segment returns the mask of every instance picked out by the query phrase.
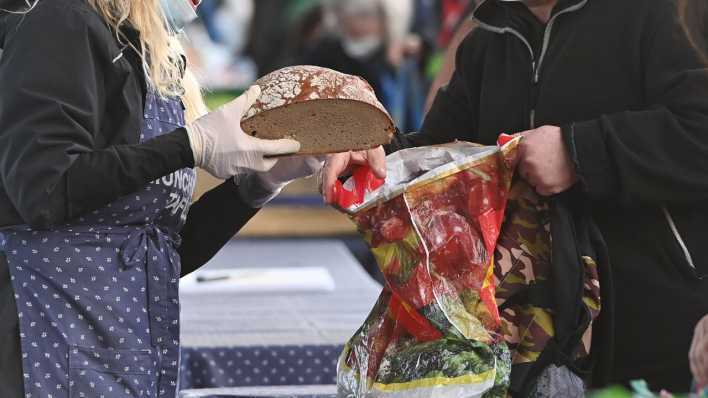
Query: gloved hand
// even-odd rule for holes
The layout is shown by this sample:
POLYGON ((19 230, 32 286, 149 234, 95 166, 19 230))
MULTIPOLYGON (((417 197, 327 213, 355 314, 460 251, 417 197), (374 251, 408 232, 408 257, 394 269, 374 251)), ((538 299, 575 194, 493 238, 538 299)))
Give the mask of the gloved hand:
POLYGON ((238 98, 218 109, 204 116, 187 127, 187 131, 194 157, 195 167, 202 168, 217 178, 224 179, 234 176, 238 179, 254 172, 266 172, 276 165, 278 159, 269 159, 265 156, 289 154, 296 153, 300 148, 300 143, 296 141, 287 139, 275 140, 265 140, 250 136, 241 130, 241 120, 243 116, 260 95, 261 91, 258 86, 254 85, 238 98))
POLYGON ((260 208, 269 202, 279 194, 285 186, 297 179, 310 177, 319 172, 322 168, 324 164, 325 158, 310 157, 293 157, 280 159, 274 167, 269 172, 261 172, 252 174, 241 180, 239 186, 240 194, 242 199, 253 208, 260 208))

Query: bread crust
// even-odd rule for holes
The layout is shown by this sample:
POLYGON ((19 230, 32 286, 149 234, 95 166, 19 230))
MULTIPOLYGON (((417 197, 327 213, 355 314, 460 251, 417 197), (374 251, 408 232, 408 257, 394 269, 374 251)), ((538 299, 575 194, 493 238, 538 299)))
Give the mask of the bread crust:
POLYGON ((242 127, 246 133, 265 139, 292 138, 302 140, 304 135, 321 134, 322 147, 313 147, 312 139, 304 139, 303 145, 309 141, 310 145, 302 148, 301 153, 313 154, 365 149, 388 143, 392 138, 395 127, 391 117, 376 97, 374 90, 364 79, 325 68, 306 65, 287 67, 273 72, 255 81, 261 87, 261 96, 247 112, 242 120, 242 127), (293 116, 291 123, 285 123, 283 118, 299 104, 310 103, 318 102, 317 108, 340 112, 344 111, 342 107, 333 107, 325 102, 334 100, 341 102, 353 102, 352 112, 357 112, 356 124, 328 115, 317 122, 323 125, 313 129, 310 124, 308 131, 303 131, 311 121, 302 121, 302 112, 292 112, 293 116), (328 143, 327 140, 336 140, 335 136, 326 132, 326 128, 334 132, 348 130, 357 129, 361 131, 361 139, 353 140, 350 148, 344 142, 328 143), (268 121, 269 117, 276 120, 274 125, 268 121), (290 132, 282 126, 290 124, 290 132), (350 124, 346 127, 337 123, 350 124))

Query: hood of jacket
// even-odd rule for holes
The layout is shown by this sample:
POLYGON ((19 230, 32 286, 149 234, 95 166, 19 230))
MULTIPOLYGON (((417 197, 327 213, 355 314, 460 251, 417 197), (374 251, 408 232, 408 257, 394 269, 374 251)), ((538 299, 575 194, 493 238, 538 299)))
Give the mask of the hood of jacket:
MULTIPOLYGON (((523 0, 482 0, 473 13, 474 18, 486 26, 501 30, 511 28, 515 28, 512 14, 511 7, 517 7, 523 4, 523 0)), ((589 0, 559 0, 555 6, 551 14, 552 16, 570 10, 584 7, 589 0)))

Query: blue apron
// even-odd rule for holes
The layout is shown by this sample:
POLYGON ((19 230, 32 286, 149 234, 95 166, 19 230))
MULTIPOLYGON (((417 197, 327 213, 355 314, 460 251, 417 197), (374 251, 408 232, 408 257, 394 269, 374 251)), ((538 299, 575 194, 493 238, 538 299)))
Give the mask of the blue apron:
MULTIPOLYGON (((140 190, 57 228, 41 232, 24 226, 1 231, 0 248, 7 256, 19 317, 25 392, 27 398, 176 397, 179 363, 179 317, 178 284, 180 273, 180 260, 176 249, 179 244, 179 232, 185 221, 196 179, 194 169, 183 169, 149 184, 140 190)), ((181 102, 147 94, 140 140, 145 141, 185 125, 181 102)))

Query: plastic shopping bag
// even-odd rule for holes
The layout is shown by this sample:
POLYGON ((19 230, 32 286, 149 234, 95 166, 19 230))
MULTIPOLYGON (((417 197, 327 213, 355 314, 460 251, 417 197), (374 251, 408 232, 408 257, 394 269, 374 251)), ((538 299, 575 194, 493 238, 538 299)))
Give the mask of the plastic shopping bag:
POLYGON ((340 358, 338 372, 338 389, 340 397, 504 397, 508 388, 511 357, 499 331, 501 322, 495 299, 494 252, 505 210, 518 143, 516 139, 498 147, 484 147, 463 143, 403 150, 388 157, 388 177, 385 183, 377 180, 368 169, 359 169, 336 193, 339 206, 350 215, 369 244, 386 281, 383 292, 367 320, 347 344, 340 358))

